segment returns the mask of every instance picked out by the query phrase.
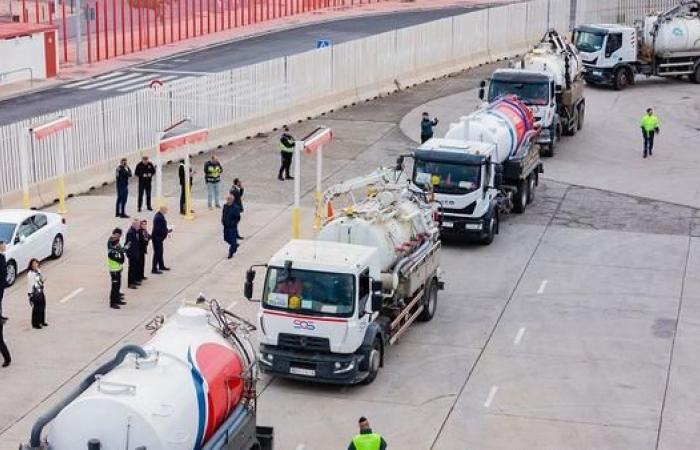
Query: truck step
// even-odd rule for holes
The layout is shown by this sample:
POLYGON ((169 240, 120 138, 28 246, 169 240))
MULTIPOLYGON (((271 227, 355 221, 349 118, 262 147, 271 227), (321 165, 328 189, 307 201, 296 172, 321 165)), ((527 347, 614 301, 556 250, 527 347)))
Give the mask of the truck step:
POLYGON ((688 71, 661 71, 657 74, 664 76, 674 76, 689 75, 693 74, 693 73, 692 69, 688 71))
POLYGON ((676 62, 672 63, 661 63, 657 66, 660 68, 673 67, 693 67, 695 63, 691 62, 676 62))

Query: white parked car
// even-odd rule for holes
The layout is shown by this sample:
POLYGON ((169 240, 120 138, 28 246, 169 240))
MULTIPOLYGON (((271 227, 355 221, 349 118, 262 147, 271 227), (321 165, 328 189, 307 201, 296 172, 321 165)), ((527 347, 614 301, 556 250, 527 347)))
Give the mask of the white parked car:
POLYGON ((29 261, 33 258, 41 260, 51 257, 58 258, 62 256, 64 249, 64 240, 66 228, 65 219, 58 214, 31 210, 7 210, 0 210, 0 240, 6 242, 7 248, 5 255, 7 262, 7 286, 12 285, 15 281, 18 274, 28 269, 29 261))

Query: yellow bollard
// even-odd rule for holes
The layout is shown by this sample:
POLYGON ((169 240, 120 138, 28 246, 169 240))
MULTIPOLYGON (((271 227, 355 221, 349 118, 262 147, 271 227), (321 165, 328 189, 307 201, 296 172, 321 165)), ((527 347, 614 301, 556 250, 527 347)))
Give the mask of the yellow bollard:
POLYGON ((65 181, 64 176, 59 176, 57 180, 57 191, 59 203, 59 207, 58 212, 60 214, 66 214, 67 212, 65 198, 65 181))
POLYGON ((299 207, 294 207, 292 210, 292 239, 300 239, 301 234, 300 232, 301 228, 300 224, 301 216, 301 212, 299 207))
POLYGON ((186 209, 184 218, 187 220, 192 220, 194 219, 194 215, 192 214, 191 199, 191 187, 189 184, 188 180, 186 178, 185 183, 185 207, 186 209))
POLYGON ((23 191, 22 200, 23 209, 30 209, 31 207, 30 197, 29 192, 24 192, 23 191))

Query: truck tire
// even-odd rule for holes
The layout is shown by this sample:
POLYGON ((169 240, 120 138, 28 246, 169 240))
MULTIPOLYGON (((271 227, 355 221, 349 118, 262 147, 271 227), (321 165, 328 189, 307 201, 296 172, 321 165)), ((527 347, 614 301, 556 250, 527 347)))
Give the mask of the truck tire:
POLYGON ((528 178, 528 197, 527 202, 528 204, 532 204, 534 202, 535 198, 535 193, 537 182, 537 175, 536 173, 532 173, 528 178))
POLYGON ((430 280, 427 290, 425 291, 423 305, 423 310, 419 316, 418 315, 418 320, 422 322, 427 322, 431 320, 434 316, 437 306, 437 299, 438 291, 436 279, 433 276, 430 280))
POLYGON ((613 85, 614 89, 620 91, 625 89, 629 85, 633 84, 633 82, 630 71, 626 68, 622 67, 615 71, 613 81, 613 85))
POLYGON ((368 375, 362 382, 362 384, 369 385, 375 380, 378 375, 381 366, 382 354, 382 348, 381 343, 379 337, 376 337, 373 343, 372 349, 370 351, 368 355, 368 375))
POLYGON ((579 109, 577 120, 577 127, 579 131, 583 129, 585 116, 585 102, 582 102, 579 107, 578 109, 579 109))
POLYGON ((689 76, 691 82, 695 84, 700 84, 700 64, 696 65, 696 66, 693 74, 689 76))
POLYGON ((499 224, 499 217, 497 211, 494 211, 492 216, 490 220, 489 220, 487 233, 480 242, 483 245, 490 245, 493 241, 498 230, 499 224))
POLYGON ((513 210, 517 213, 520 214, 524 212, 526 208, 528 202, 529 194, 529 184, 528 180, 521 180, 518 184, 517 189, 515 193, 514 204, 513 210))

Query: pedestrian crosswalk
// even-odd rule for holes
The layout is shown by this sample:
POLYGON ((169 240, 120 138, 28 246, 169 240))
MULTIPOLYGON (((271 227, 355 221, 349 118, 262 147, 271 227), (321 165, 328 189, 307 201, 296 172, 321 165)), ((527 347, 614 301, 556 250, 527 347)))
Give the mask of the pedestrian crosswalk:
POLYGON ((172 72, 162 73, 158 71, 144 71, 135 69, 126 71, 116 71, 85 80, 77 81, 63 85, 62 88, 69 89, 107 91, 122 93, 126 93, 135 91, 149 87, 152 81, 157 80, 163 83, 194 78, 196 75, 189 73, 178 73, 172 72))

